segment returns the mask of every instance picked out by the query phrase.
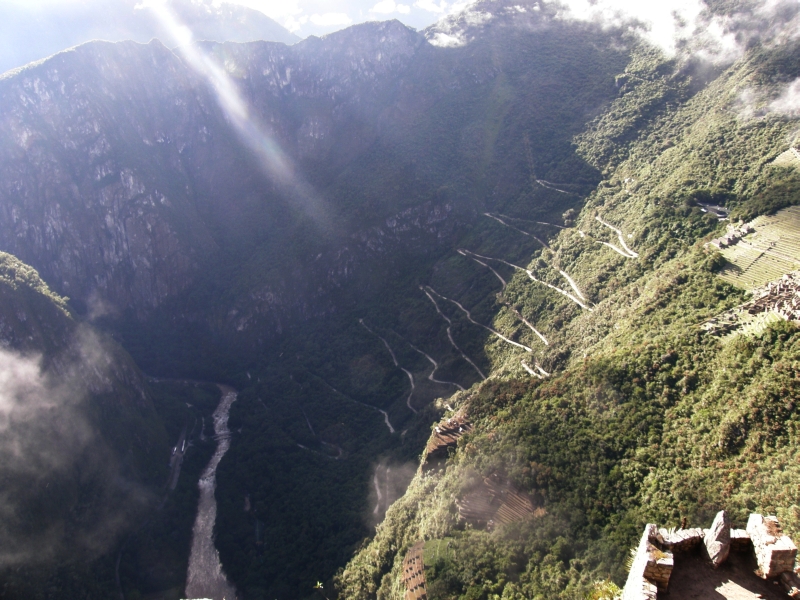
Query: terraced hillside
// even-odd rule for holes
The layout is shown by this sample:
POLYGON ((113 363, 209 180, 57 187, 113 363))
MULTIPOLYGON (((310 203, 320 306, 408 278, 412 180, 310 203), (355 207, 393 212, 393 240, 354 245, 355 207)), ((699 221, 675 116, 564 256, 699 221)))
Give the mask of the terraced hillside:
POLYGON ((721 254, 729 263, 720 273, 723 278, 733 284, 746 289, 750 289, 778 279, 783 275, 800 267, 800 209, 792 206, 772 214, 759 216, 748 224, 755 231, 743 237, 736 243, 722 249, 721 254))

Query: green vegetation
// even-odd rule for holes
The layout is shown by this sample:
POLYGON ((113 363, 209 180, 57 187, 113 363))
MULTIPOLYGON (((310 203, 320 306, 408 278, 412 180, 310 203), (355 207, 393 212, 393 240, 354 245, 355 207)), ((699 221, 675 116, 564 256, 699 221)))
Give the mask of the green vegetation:
MULTIPOLYGON (((543 382, 519 372, 517 353, 488 339, 486 346, 495 377, 450 400, 455 408, 464 407, 476 425, 441 471, 418 476, 370 541, 336 577, 342 598, 401 598, 400 571, 403 553, 414 541, 448 539, 446 557, 431 562, 429 590, 432 599, 555 598, 612 597, 612 586, 624 583, 626 556, 647 521, 676 527, 684 517, 692 524, 705 525, 724 507, 742 527, 750 510, 778 514, 791 536, 800 534, 795 448, 800 438, 796 372, 800 364, 800 328, 787 322, 770 323, 724 341, 701 333, 698 324, 742 300, 742 294, 715 275, 722 265, 718 255, 704 252, 701 242, 720 230, 717 220, 696 208, 696 201, 724 202, 735 211, 768 212, 799 200, 781 182, 782 172, 769 164, 786 146, 795 122, 776 115, 742 120, 733 110, 740 87, 774 75, 776 58, 757 49, 698 92, 653 53, 644 52, 631 63, 640 75, 625 79, 620 98, 580 139, 580 152, 606 176, 575 220, 587 237, 566 229, 521 264, 546 269, 555 261, 573 277, 594 304, 593 313, 551 298, 523 274, 513 274, 505 294, 551 341, 539 359, 554 375, 543 382), (496 473, 509 478, 518 486, 543 497, 547 514, 488 533, 462 525, 453 502, 474 478, 496 473), (595 222, 596 214, 621 229, 640 258, 631 260, 594 241, 619 242, 595 222)), ((508 323, 497 303, 495 327, 508 323)), ((534 213, 515 212, 522 219, 535 219, 534 213)))

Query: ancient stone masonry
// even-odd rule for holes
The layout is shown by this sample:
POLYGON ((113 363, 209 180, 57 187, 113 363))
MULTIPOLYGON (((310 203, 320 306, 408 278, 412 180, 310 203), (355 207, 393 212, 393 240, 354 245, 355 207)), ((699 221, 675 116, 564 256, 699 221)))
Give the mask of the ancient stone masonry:
POLYGON ((668 530, 662 527, 659 531, 663 544, 664 549, 676 552, 683 552, 697 548, 704 537, 704 531, 700 528, 678 529, 668 530))
POLYGON ((424 572, 423 552, 425 543, 424 541, 419 541, 408 550, 403 562, 403 582, 406 588, 404 600, 428 600, 424 572))
POLYGON ((750 316, 771 312, 786 320, 800 322, 800 270, 785 275, 780 279, 753 290, 753 298, 747 302, 716 317, 704 323, 701 327, 713 335, 723 335, 731 332, 742 326, 750 316))
POLYGON ((485 527, 490 530, 499 524, 505 524, 521 520, 532 515, 537 516, 544 513, 544 508, 536 507, 531 497, 524 492, 517 489, 507 481, 503 481, 497 476, 484 478, 483 483, 456 502, 461 518, 477 527, 485 527))
POLYGON ((731 529, 731 551, 736 552, 744 552, 750 549, 751 542, 750 537, 744 529, 731 529))
POLYGON ((722 237, 713 239, 708 244, 718 249, 722 249, 735 244, 745 236, 754 232, 754 227, 749 223, 744 223, 740 222, 734 225, 730 224, 727 227, 727 233, 722 237))
POLYGON ((637 548, 625 587, 623 591, 622 600, 656 600, 658 591, 667 589, 673 565, 673 557, 671 552, 659 548, 664 545, 664 541, 655 524, 648 524, 637 548))
POLYGON ((463 436, 472 431, 473 426, 467 419, 465 415, 457 415, 435 426, 433 434, 426 448, 426 463, 433 459, 446 458, 450 448, 455 448, 459 439, 463 436))
MULTIPOLYGON (((636 549, 627 581, 622 596, 622 600, 655 600, 668 590, 671 578, 674 585, 684 589, 687 583, 699 588, 715 579, 707 574, 716 571, 718 567, 733 560, 734 566, 726 565, 719 577, 722 581, 731 580, 731 589, 750 590, 753 594, 728 596, 719 586, 713 590, 722 598, 762 598, 783 597, 777 587, 772 591, 772 583, 764 588, 754 584, 760 580, 753 573, 752 566, 744 569, 736 565, 747 564, 747 560, 739 558, 729 560, 730 553, 739 556, 752 552, 750 562, 754 557, 758 567, 757 576, 776 581, 791 598, 800 598, 800 579, 794 571, 797 548, 789 537, 782 534, 777 518, 751 513, 746 530, 732 528, 725 511, 719 511, 709 529, 659 529, 653 524, 648 524, 636 549), (766 596, 757 595, 755 590, 766 591, 766 596)), ((682 598, 680 589, 676 592, 682 598)))
POLYGON ((705 531, 704 542, 706 552, 714 567, 717 567, 727 559, 731 546, 731 523, 725 511, 720 511, 716 516, 711 526, 711 528, 705 531))
POLYGON ((752 541, 760 573, 763 578, 774 578, 779 576, 783 573, 793 571, 797 554, 797 549, 791 538, 783 534, 777 518, 773 516, 763 517, 759 514, 751 514, 747 524, 746 530, 752 541))

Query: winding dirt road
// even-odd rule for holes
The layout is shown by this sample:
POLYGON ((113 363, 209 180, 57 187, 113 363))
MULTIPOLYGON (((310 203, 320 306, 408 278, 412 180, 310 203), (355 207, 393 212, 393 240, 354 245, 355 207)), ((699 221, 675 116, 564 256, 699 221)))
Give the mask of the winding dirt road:
POLYGON ((504 290, 508 283, 505 280, 494 268, 480 260, 475 254, 465 249, 458 249, 457 252, 463 256, 470 258, 474 261, 483 266, 489 269, 500 281, 504 290))
POLYGON ((522 234, 534 239, 545 248, 549 249, 549 245, 538 237, 528 232, 522 230, 513 225, 506 222, 502 219, 497 216, 487 212, 482 214, 497 221, 503 225, 509 228, 513 229, 522 234))
POLYGON ((519 266, 499 258, 489 257, 472 253, 470 253, 480 258, 500 262, 515 269, 525 272, 533 282, 540 283, 557 292, 563 295, 577 304, 582 308, 591 312, 594 310, 588 306, 581 300, 574 295, 563 289, 536 278, 530 270, 519 266))
POLYGON ((528 321, 523 316, 516 308, 509 303, 505 303, 505 306, 511 310, 534 334, 538 336, 543 343, 547 346, 549 346, 549 343, 542 333, 540 332, 528 321))
POLYGON ((569 229, 569 227, 552 223, 533 220, 521 219, 517 217, 512 217, 498 213, 496 215, 505 219, 521 221, 525 221, 531 223, 542 225, 555 227, 561 229, 569 229))
POLYGON ((532 348, 509 339, 499 332, 492 328, 482 324, 476 321, 472 318, 471 313, 458 302, 442 295, 437 292, 428 285, 429 290, 444 300, 452 303, 458 307, 463 312, 464 312, 468 320, 472 323, 487 330, 502 340, 516 347, 518 347, 528 352, 533 352, 532 348))
POLYGON ((537 363, 534 365, 536 370, 532 369, 524 360, 520 363, 526 371, 532 376, 534 376, 540 379, 544 379, 551 374, 546 371, 537 363))
MULTIPOLYGON (((610 224, 603 220, 599 215, 594 218, 600 223, 613 231, 618 235, 618 239, 628 258, 638 258, 639 254, 630 249, 627 245, 624 239, 623 232, 619 229, 610 224)), ((610 246, 619 252, 619 250, 614 246, 610 244, 605 244, 610 246)))
POLYGON ((462 391, 466 391, 463 387, 457 383, 448 381, 439 380, 434 378, 434 374, 439 366, 437 362, 430 356, 426 353, 409 342, 412 349, 421 354, 433 365, 433 369, 428 376, 429 380, 435 383, 448 385, 452 385, 456 387, 462 391))
POLYGON ((584 302, 588 301, 577 285, 574 281, 564 270, 558 269, 559 273, 566 279, 573 290, 584 302))
POLYGON ((520 362, 522 366, 531 376, 537 377, 539 379, 544 379, 544 377, 535 371, 528 365, 526 364, 524 360, 520 362))
POLYGON ((440 309, 436 301, 424 287, 420 285, 420 290, 422 290, 434 305, 437 312, 448 324, 446 331, 451 344, 462 357, 467 362, 472 366, 483 380, 486 380, 487 378, 476 364, 470 359, 464 353, 455 342, 451 332, 452 322, 440 309))
POLYGON ((411 399, 415 390, 415 382, 412 373, 406 369, 400 366, 392 349, 385 339, 373 331, 365 324, 363 319, 359 319, 359 323, 371 334, 381 340, 389 352, 393 361, 395 366, 403 371, 407 376, 410 382, 411 390, 407 398, 406 403, 409 409, 415 414, 419 413, 411 404, 411 399))
POLYGON ((385 424, 389 430, 390 434, 394 434, 395 430, 389 420, 388 413, 385 411, 376 407, 356 400, 344 394, 332 386, 319 376, 313 375, 334 392, 349 401, 381 413, 384 417, 385 424))

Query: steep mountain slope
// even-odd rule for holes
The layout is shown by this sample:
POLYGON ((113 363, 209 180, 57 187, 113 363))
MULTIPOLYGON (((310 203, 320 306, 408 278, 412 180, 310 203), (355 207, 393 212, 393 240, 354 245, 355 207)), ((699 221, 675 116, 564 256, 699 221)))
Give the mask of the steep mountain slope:
MULTIPOLYGON (((132 324, 131 331, 142 332, 138 322, 150 317, 154 333, 182 326, 209 330, 207 339, 236 338, 234 347, 271 337, 299 319, 330 314, 386 282, 386 263, 408 264, 399 252, 425 253, 452 244, 452 232, 484 208, 484 195, 529 195, 526 171, 536 162, 540 177, 558 178, 567 169, 578 179, 577 190, 598 176, 575 155, 569 139, 613 91, 611 76, 624 62, 624 53, 603 41, 612 34, 577 25, 542 26, 549 17, 540 14, 522 21, 499 18, 483 39, 463 49, 438 49, 399 23, 368 24, 290 47, 268 43, 208 45, 187 49, 182 58, 155 42, 147 46, 90 44, 4 79, 3 148, 1 246, 35 265, 60 293, 68 294, 79 314, 105 313, 132 324), (197 52, 225 67, 223 76, 197 69, 197 52), (228 96, 247 107, 244 121, 238 124, 228 96)), ((560 194, 544 188, 533 192, 543 208, 560 194)), ((131 348, 152 344, 147 338, 127 340, 131 348)), ((163 363, 162 357, 149 357, 154 365, 163 363)))
MULTIPOLYGON (((701 92, 693 82, 696 74, 681 57, 671 62, 643 46, 620 77, 620 96, 577 141, 582 156, 604 173, 604 179, 571 224, 549 240, 549 250, 539 250, 519 262, 539 279, 570 289, 553 268, 570 274, 592 312, 533 285, 532 277, 501 262, 484 260, 509 280, 503 294, 547 339, 531 354, 491 339, 494 377, 449 401, 475 428, 462 438, 441 470, 420 469, 405 497, 392 507, 373 539, 338 577, 343 598, 398 598, 403 595, 402 570, 406 549, 423 539, 435 549, 424 557, 429 598, 570 598, 586 596, 598 580, 623 581, 626 554, 644 523, 706 523, 722 507, 741 525, 752 510, 779 514, 789 531, 797 534, 799 501, 796 485, 798 326, 784 321, 721 340, 700 328, 705 321, 746 296, 714 275, 726 261, 700 244, 725 227, 702 203, 724 203, 733 214, 750 216, 798 202, 798 176, 794 168, 772 164, 793 142, 797 129, 797 117, 778 110, 774 100, 798 77, 796 42, 767 47, 755 44, 731 68, 721 69, 701 92), (541 511, 510 525, 465 525, 462 508, 484 477, 506 478, 540 504, 541 511), (531 376, 520 369, 520 358, 532 363, 535 357, 552 376, 531 376)), ((506 222, 544 237, 548 232, 528 211, 516 210, 506 222)), ((494 326, 510 336, 509 319, 500 301, 495 306, 494 326)), ((472 249, 477 253, 505 259, 510 249, 472 249)), ((495 286, 499 281, 487 268, 476 265, 495 286)))
MULTIPOLYGON (((72 319, 64 299, 52 293, 31 267, 4 253, 0 258, 0 328, 2 389, 0 411, 1 496, 3 548, 0 557, 4 597, 37 597, 47 586, 67 595, 89 588, 71 581, 70 573, 90 582, 93 561, 109 552, 154 499, 154 492, 165 481, 166 469, 162 466, 169 452, 163 426, 156 415, 147 383, 128 355, 111 340, 72 319)), ((104 585, 89 586, 102 595, 104 585)))
POLYGON ((261 12, 238 5, 197 0, 174 0, 164 3, 133 2, 126 0, 83 0, 67 4, 59 3, 35 3, 5 2, 0 8, 0 37, 3 41, 0 73, 43 59, 56 53, 92 40, 120 41, 129 40, 146 43, 156 37, 169 45, 174 45, 176 32, 159 19, 156 7, 165 8, 186 26, 196 40, 206 40, 244 42, 263 40, 292 44, 300 39, 261 12))
MULTIPOLYGON (((571 141, 615 94, 614 76, 628 61, 623 32, 556 20, 552 12, 501 10, 476 23, 471 45, 441 49, 397 22, 368 24, 290 47, 277 44, 200 44, 173 54, 160 44, 88 44, 0 81, 4 99, 1 246, 29 259, 80 313, 110 328, 150 373, 234 382, 242 394, 230 413, 235 442, 219 469, 219 544, 226 570, 243 594, 299 597, 318 579, 330 577, 376 518, 366 504, 375 457, 404 462, 417 454, 434 414, 425 409, 431 400, 480 378, 465 356, 488 372, 492 359, 483 349, 484 337, 459 321, 450 331, 418 285, 429 282, 436 262, 453 263, 452 247, 507 240, 505 229, 481 213, 533 203, 542 219, 556 219, 598 181, 600 174, 577 156, 571 141), (537 178, 561 182, 570 175, 570 195, 536 183, 537 178)), ((516 253, 530 252, 537 243, 533 238, 517 245, 516 253)), ((481 284, 472 293, 485 297, 491 288, 481 284)), ((486 322, 490 304, 473 314, 486 322)))

